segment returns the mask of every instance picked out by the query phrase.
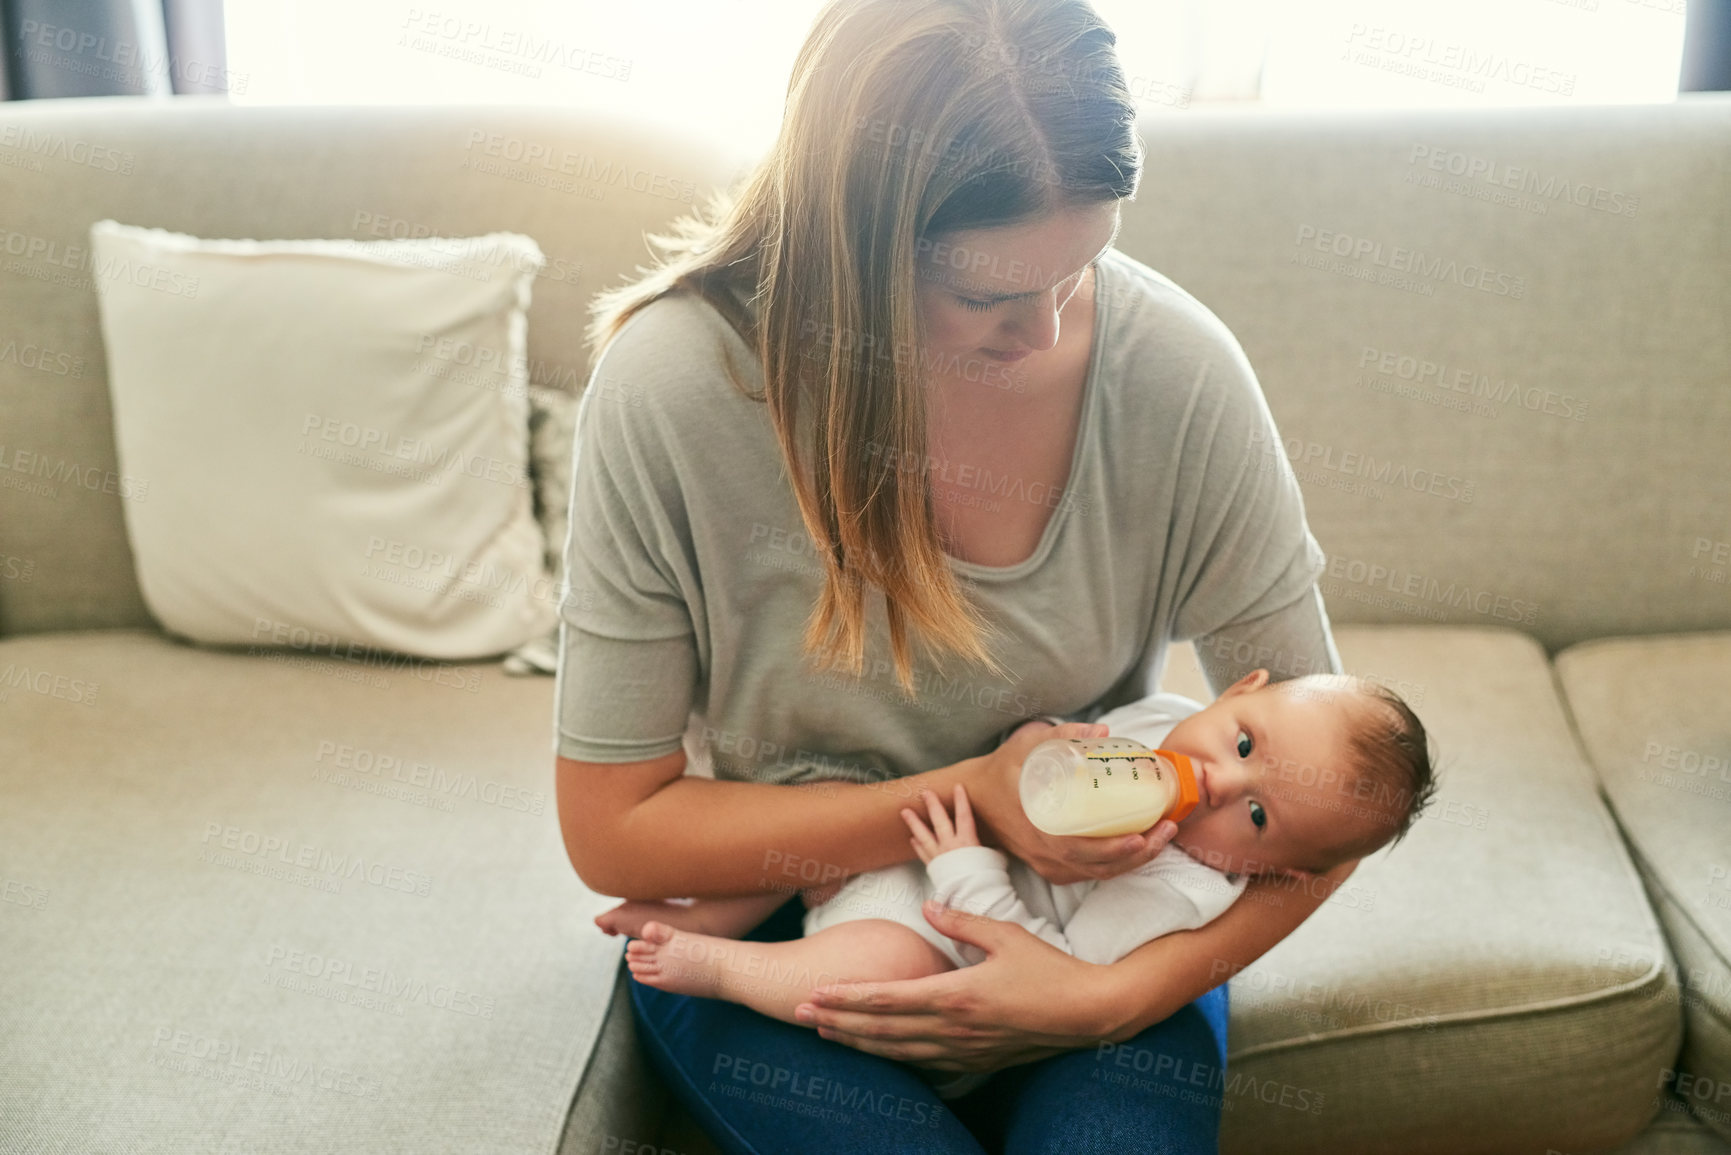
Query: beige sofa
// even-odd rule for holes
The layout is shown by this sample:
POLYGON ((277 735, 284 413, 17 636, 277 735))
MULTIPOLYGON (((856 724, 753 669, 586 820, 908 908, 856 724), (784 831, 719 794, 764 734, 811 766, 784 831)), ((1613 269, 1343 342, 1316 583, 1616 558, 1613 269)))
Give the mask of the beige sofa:
MULTIPOLYGON (((1233 978, 1223 1149, 1232 1152, 1731 1152, 1731 519, 1731 99, 1694 96, 1670 107, 1280 115, 1200 111, 1144 119, 1148 165, 1119 246, 1187 288, 1231 325, 1259 375, 1300 477, 1313 530, 1332 560, 1323 590, 1347 667, 1401 688, 1431 726, 1444 771, 1438 805, 1399 848, 1374 856, 1297 932, 1233 978)), ((552 678, 506 676, 496 663, 356 663, 322 654, 190 647, 160 633, 140 597, 128 544, 116 456, 85 230, 101 217, 219 237, 361 237, 522 230, 550 256, 529 317, 535 380, 583 388, 585 297, 647 259, 642 238, 745 163, 708 145, 544 108, 231 109, 218 101, 118 99, 8 104, 0 139, 0 913, 0 1151, 608 1152, 643 1144, 709 1150, 643 1063, 620 978, 621 944, 589 923, 609 901, 585 890, 567 863, 552 808, 552 678), (430 877, 426 895, 294 867, 306 846, 430 877)), ((1207 697, 1188 645, 1174 648, 1165 687, 1207 697)))

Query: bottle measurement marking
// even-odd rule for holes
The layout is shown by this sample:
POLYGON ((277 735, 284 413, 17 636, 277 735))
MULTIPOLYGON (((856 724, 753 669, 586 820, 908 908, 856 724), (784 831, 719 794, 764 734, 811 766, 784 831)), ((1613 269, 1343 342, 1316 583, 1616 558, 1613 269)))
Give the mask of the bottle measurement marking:
MULTIPOLYGON (((1123 760, 1130 763, 1130 778, 1134 781, 1140 781, 1139 769, 1134 763, 1145 760, 1155 761, 1154 776, 1157 781, 1162 777, 1161 769, 1156 758, 1152 753, 1140 754, 1120 751, 1116 752, 1099 751, 1101 752, 1085 752, 1081 755, 1085 760, 1107 762, 1123 760)), ((1112 768, 1108 765, 1100 770, 1099 774, 1108 777, 1112 776, 1112 768)), ((1100 776, 1092 776, 1092 785, 1096 790, 1101 788, 1100 776)))

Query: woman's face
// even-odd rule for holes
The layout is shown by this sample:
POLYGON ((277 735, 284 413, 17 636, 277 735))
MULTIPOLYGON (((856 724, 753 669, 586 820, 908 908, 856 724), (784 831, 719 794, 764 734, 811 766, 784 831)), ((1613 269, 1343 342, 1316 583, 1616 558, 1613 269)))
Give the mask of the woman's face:
POLYGON ((957 231, 927 239, 916 254, 918 298, 927 334, 927 356, 942 356, 941 365, 966 367, 971 358, 1000 373, 1005 366, 1052 349, 1059 341, 1063 311, 1081 285, 1089 268, 1114 243, 1121 219, 1118 201, 1076 207, 1019 225, 957 231))

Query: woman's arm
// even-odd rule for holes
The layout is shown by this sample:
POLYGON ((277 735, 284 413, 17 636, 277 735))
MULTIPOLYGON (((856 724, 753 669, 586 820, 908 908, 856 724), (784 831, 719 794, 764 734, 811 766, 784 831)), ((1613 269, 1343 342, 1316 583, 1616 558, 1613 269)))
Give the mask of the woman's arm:
POLYGON ((1215 695, 1257 668, 1268 668, 1271 683, 1311 674, 1340 673, 1345 670, 1334 640, 1320 589, 1314 583, 1302 596, 1286 606, 1263 617, 1233 622, 1193 641, 1197 661, 1215 695))
POLYGON ((1306 884, 1262 878, 1252 880, 1242 895, 1222 915, 1201 927, 1154 938, 1110 966, 1090 1009, 1099 1037, 1120 1043, 1161 1021, 1247 967, 1302 924, 1357 867, 1355 859, 1306 884))
POLYGON ((681 897, 723 897, 835 883, 852 874, 885 866, 913 857, 898 811, 916 798, 922 786, 948 794, 976 759, 872 785, 829 781, 802 788, 684 775, 686 756, 680 749, 658 759, 632 763, 594 763, 559 757, 556 764, 556 804, 568 856, 582 881, 598 893, 639 901, 681 897))
MULTIPOLYGON (((568 856, 582 881, 598 893, 636 900, 744 895, 771 889, 820 889, 852 875, 914 858, 899 810, 916 803, 921 787, 947 798, 961 782, 973 797, 985 779, 1004 780, 1034 746, 1048 737, 1096 735, 1101 728, 1084 722, 1059 727, 1027 727, 990 754, 872 785, 829 781, 799 787, 721 780, 686 774, 683 749, 642 763, 593 763, 559 757, 555 768, 557 809, 568 856)), ((1121 839, 1049 838, 1059 866, 1079 869, 1078 878, 1133 869, 1164 847, 1164 840, 1129 835, 1121 839)), ((1020 805, 1011 794, 1002 804, 1020 817, 1020 805)))
POLYGON ((951 1070, 995 1070, 1103 1042, 1122 1042, 1167 1017, 1255 960, 1300 925, 1356 867, 1357 861, 1341 865, 1308 887, 1290 890, 1274 882, 1253 882, 1231 908, 1206 926, 1153 939, 1111 966, 1098 966, 1069 957, 1015 925, 929 906, 928 920, 943 933, 981 947, 988 956, 981 964, 920 979, 835 985, 814 990, 805 1022, 818 1028, 821 1035, 880 1056, 951 1070))

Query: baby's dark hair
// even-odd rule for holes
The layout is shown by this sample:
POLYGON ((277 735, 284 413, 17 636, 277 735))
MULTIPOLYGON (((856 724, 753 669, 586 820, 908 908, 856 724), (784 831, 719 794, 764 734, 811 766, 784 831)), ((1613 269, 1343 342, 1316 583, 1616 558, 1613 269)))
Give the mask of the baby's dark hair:
POLYGON ((1348 770, 1353 776, 1353 796, 1370 807, 1386 811, 1393 822, 1375 825, 1369 834, 1340 849, 1338 862, 1350 861, 1401 841, 1434 797, 1437 788, 1436 773, 1425 726, 1401 695, 1384 685, 1357 675, 1319 674, 1273 683, 1286 691, 1343 690, 1354 696, 1347 708, 1355 715, 1347 730, 1348 770))

